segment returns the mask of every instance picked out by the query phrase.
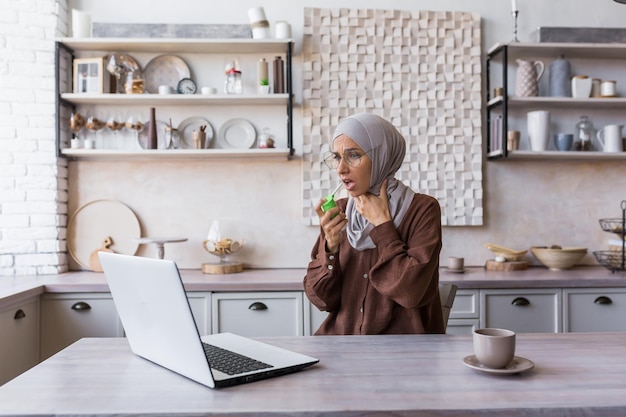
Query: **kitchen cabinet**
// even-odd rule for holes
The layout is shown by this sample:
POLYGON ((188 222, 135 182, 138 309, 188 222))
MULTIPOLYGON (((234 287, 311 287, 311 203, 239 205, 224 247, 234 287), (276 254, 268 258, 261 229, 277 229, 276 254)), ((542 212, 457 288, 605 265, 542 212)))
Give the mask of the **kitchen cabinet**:
POLYGON ((201 336, 211 334, 211 321, 212 307, 211 309, 212 296, 210 292, 187 292, 187 296, 189 303, 198 331, 201 336))
POLYGON ((304 294, 300 291, 292 292, 220 292, 212 294, 212 327, 213 333, 230 332, 249 337, 282 336, 293 336, 304 335, 304 294))
POLYGON ((626 318, 626 288, 580 288, 578 289, 563 289, 563 305, 564 315, 563 332, 626 332, 626 321, 622 318, 626 318))
POLYGON ((465 289, 458 289, 455 298, 450 314, 446 331, 447 334, 471 334, 474 329, 479 328, 479 307, 480 299, 479 290, 465 289))
POLYGON ((626 152, 614 153, 605 153, 598 150, 590 151, 556 151, 552 143, 552 135, 559 132, 574 133, 575 126, 581 115, 589 115, 597 130, 606 124, 624 124, 623 113, 626 108, 626 78, 623 71, 626 66, 626 44, 545 43, 512 43, 508 44, 497 44, 487 52, 486 67, 486 123, 487 155, 488 159, 609 160, 626 160, 626 152), (586 75, 590 77, 617 81, 619 97, 597 98, 548 97, 549 66, 551 62, 562 56, 570 62, 572 75, 586 75), (539 97, 515 97, 516 59, 544 61, 545 70, 539 86, 539 97), (526 125, 526 112, 534 110, 549 110, 551 114, 550 146, 547 151, 531 151, 523 145, 527 144, 526 125), (521 145, 519 150, 508 150, 506 134, 510 130, 521 131, 521 145), (493 98, 494 88, 502 88, 502 95, 493 98))
POLYGON ((519 332, 539 333, 544 332, 560 332, 562 322, 561 289, 525 289, 521 290, 515 289, 486 289, 480 291, 480 327, 491 327, 504 328, 519 332))
MULTIPOLYGON (((463 289, 458 289, 455 298, 453 306, 450 312, 446 334, 471 334, 474 329, 479 327, 479 290, 463 289)), ((307 299, 305 294, 305 335, 314 334, 328 314, 319 310, 307 299)))
POLYGON ((37 364, 39 360, 39 296, 25 300, 21 300, 4 306, 0 310, 0 385, 1 385, 37 364))
POLYGON ((49 293, 41 296, 41 338, 40 359, 44 360, 54 354, 83 337, 123 337, 123 329, 110 293, 49 293))
POLYGON ((309 301, 305 294, 303 293, 304 301, 304 315, 305 325, 304 329, 305 335, 313 335, 317 330, 325 319, 327 317, 328 313, 324 311, 321 311, 309 301))
MULTIPOLYGON (((56 41, 57 113, 56 131, 58 155, 78 159, 226 159, 287 160, 294 153, 293 138, 292 39, 179 39, 63 38, 56 41), (113 112, 134 114, 154 106, 161 115, 184 111, 186 116, 196 116, 206 114, 230 113, 250 120, 259 134, 269 119, 276 120, 281 131, 272 131, 277 143, 276 148, 263 149, 251 148, 240 149, 236 148, 132 150, 118 149, 76 149, 70 147, 69 139, 71 135, 68 126, 69 112, 74 109, 96 112, 96 107, 102 110, 100 114, 113 112), (79 57, 102 57, 110 53, 124 53, 148 61, 156 56, 167 54, 183 58, 200 92, 201 85, 210 82, 221 91, 224 80, 224 64, 228 57, 241 61, 249 81, 243 94, 149 94, 73 93, 72 59, 79 57), (284 75, 285 93, 275 94, 258 94, 256 86, 257 62, 261 57, 272 59, 275 55, 284 58, 285 71, 284 75), (221 75, 217 81, 209 76, 208 72, 221 75), (267 108, 270 118, 263 112, 267 108)), ((217 142, 220 127, 209 120, 214 132, 213 144, 217 142)), ((163 72, 174 70, 166 67, 163 72)))

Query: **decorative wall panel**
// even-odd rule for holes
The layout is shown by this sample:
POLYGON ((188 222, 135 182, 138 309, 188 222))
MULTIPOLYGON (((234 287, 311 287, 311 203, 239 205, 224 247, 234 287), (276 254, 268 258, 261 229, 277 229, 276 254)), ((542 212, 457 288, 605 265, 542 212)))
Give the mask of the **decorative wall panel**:
POLYGON ((338 182, 337 174, 322 163, 322 154, 328 150, 332 132, 342 118, 358 112, 369 111, 380 115, 393 123, 407 140, 407 153, 402 167, 396 177, 416 191, 436 197, 442 208, 442 225, 481 225, 483 217, 481 110, 481 42, 480 17, 475 13, 360 9, 334 9, 304 8, 303 70, 303 216, 307 225, 319 225, 319 220, 313 208, 319 199, 330 192, 338 182))

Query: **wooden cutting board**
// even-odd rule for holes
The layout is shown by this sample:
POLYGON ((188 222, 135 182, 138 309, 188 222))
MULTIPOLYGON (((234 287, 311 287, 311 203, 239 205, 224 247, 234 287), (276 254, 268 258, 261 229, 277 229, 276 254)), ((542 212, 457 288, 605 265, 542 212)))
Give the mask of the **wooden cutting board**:
POLYGON ((113 242, 110 236, 104 239, 102 243, 102 247, 93 251, 90 255, 89 262, 89 266, 92 271, 99 272, 103 272, 103 269, 99 260, 98 256, 98 252, 102 251, 107 252, 115 252, 109 248, 113 242))
POLYGON ((243 263, 225 263, 202 263, 201 269, 204 274, 223 274, 238 273, 243 271, 243 263))
POLYGON ((489 271, 509 271, 526 270, 528 267, 528 261, 513 261, 497 262, 494 260, 488 260, 485 265, 485 269, 489 271))

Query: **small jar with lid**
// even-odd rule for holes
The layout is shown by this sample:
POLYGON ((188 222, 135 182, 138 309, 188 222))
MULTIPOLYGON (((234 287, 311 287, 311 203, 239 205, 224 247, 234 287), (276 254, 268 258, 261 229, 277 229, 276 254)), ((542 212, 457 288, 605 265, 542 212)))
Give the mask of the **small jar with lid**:
POLYGON ((166 126, 165 128, 166 136, 166 142, 168 145, 168 149, 179 149, 180 147, 180 136, 177 129, 170 126, 166 126))
POLYGON ((227 78, 225 82, 224 90, 226 94, 243 94, 243 88, 242 75, 240 70, 232 69, 227 72, 227 78))
POLYGON ((579 151, 592 151, 594 148, 592 143, 593 133, 593 124, 586 115, 580 116, 580 121, 576 125, 576 136, 574 146, 574 150, 579 151))

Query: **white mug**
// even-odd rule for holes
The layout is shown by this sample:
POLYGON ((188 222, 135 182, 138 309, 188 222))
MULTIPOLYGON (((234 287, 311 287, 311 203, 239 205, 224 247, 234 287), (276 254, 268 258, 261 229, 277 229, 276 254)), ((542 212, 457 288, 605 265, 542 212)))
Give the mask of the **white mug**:
POLYGON ((547 148, 549 140, 550 112, 543 110, 529 112, 527 115, 527 122, 528 134, 530 149, 533 151, 545 151, 547 148))
POLYGON ((173 88, 171 86, 165 85, 160 85, 158 88, 158 93, 161 94, 173 94, 174 92, 173 88))
POLYGON ((597 131, 597 136, 598 140, 602 146, 604 152, 623 152, 623 146, 622 135, 623 125, 614 125, 607 125, 602 129, 597 131))

